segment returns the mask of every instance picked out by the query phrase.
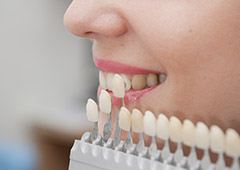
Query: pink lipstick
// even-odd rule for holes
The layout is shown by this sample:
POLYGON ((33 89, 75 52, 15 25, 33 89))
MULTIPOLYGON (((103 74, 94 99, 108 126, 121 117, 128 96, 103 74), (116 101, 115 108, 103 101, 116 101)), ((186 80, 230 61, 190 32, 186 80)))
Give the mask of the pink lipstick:
POLYGON ((96 66, 96 67, 105 72, 119 73, 128 74, 146 74, 155 73, 157 74, 160 73, 154 70, 145 69, 133 66, 131 66, 121 63, 115 61, 99 59, 98 58, 94 58, 94 62, 96 66))

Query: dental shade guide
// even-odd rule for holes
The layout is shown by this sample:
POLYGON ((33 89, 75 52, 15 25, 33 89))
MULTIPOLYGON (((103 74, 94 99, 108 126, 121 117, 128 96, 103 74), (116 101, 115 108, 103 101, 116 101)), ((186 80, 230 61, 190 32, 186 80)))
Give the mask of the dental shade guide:
POLYGON ((98 110, 98 106, 94 100, 90 99, 89 98, 86 106, 86 112, 88 120, 89 121, 94 123, 94 126, 91 133, 90 137, 91 139, 90 138, 91 142, 92 142, 97 139, 98 135, 98 115, 99 111, 98 110))
MULTIPOLYGON (((124 81, 121 76, 120 76, 117 74, 115 74, 113 80, 112 79, 113 87, 113 95, 119 98, 121 98, 122 104, 123 107, 124 105, 125 88, 124 85, 125 87, 124 81)), ((121 138, 120 140, 121 131, 118 123, 119 121, 119 114, 118 112, 115 116, 115 124, 114 141, 114 148, 118 146, 120 144, 121 138)))
POLYGON ((132 110, 131 119, 132 122, 131 126, 132 132, 137 133, 138 135, 138 141, 135 147, 136 151, 136 155, 138 155, 140 157, 147 157, 148 150, 146 146, 145 148, 144 134, 142 133, 144 132, 143 127, 143 115, 138 109, 134 109, 132 110))
POLYGON ((107 115, 108 119, 106 123, 104 124, 103 133, 103 139, 104 143, 107 143, 108 140, 111 136, 112 123, 111 122, 111 110, 112 105, 111 98, 107 91, 103 90, 102 90, 100 95, 99 98, 99 103, 100 111, 103 113, 107 115))
POLYGON ((81 140, 75 140, 74 144, 71 150, 69 170, 76 170, 80 169, 89 170, 141 170, 145 169, 152 170, 223 170, 240 170, 239 166, 240 150, 240 138, 238 133, 232 129, 227 129, 225 133, 217 126, 214 125, 209 128, 202 122, 197 122, 195 126, 190 120, 184 120, 183 123, 175 116, 168 118, 161 112, 156 119, 154 113, 148 111, 143 115, 139 109, 133 109, 131 113, 125 106, 124 101, 125 90, 130 89, 128 79, 122 75, 114 74, 108 76, 108 83, 112 80, 111 88, 114 96, 121 99, 122 105, 114 118, 116 122, 115 129, 112 135, 112 125, 111 123, 113 114, 111 97, 106 90, 109 84, 103 82, 104 76, 101 72, 101 86, 106 86, 105 90, 103 89, 99 97, 99 106, 91 99, 89 99, 86 108, 88 120, 93 123, 94 127, 92 132, 87 132, 83 134, 81 140), (98 116, 99 112, 103 113, 108 119, 103 128, 103 137, 98 133, 98 116), (225 164, 224 156, 225 154, 233 159, 232 165, 228 168, 225 164), (216 163, 211 163, 209 151, 210 150, 218 155, 216 163), (170 152, 170 140, 178 146, 174 154, 170 152), (183 145, 190 146, 190 153, 184 157, 183 153, 183 145), (151 137, 151 142, 149 146, 145 146, 144 135, 151 137), (121 131, 127 132, 127 140, 120 140, 121 131), (132 133, 138 134, 138 140, 135 145, 132 140, 132 133), (197 158, 196 148, 202 150, 203 154, 202 158, 197 158), (160 139, 163 143, 162 149, 157 149, 157 140, 160 139))
POLYGON ((173 162, 175 165, 179 165, 180 164, 182 159, 183 159, 183 152, 181 140, 182 126, 181 122, 177 117, 173 116, 172 116, 169 121, 169 133, 171 141, 177 144, 177 148, 174 154, 174 158, 173 162))

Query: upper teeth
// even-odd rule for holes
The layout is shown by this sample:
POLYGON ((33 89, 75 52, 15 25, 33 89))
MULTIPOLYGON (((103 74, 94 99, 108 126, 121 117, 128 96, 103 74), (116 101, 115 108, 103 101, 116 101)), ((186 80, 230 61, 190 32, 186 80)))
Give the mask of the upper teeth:
MULTIPOLYGON (((150 87, 158 85, 159 83, 163 83, 166 79, 166 74, 162 73, 158 74, 156 74, 150 73, 152 74, 148 74, 144 75, 145 74, 128 75, 122 74, 118 76, 121 76, 124 82, 125 90, 126 91, 127 91, 132 88, 132 89, 136 90, 140 90, 146 88, 146 87, 150 87)), ((114 75, 115 74, 100 71, 99 74, 99 83, 101 88, 106 90, 107 89, 112 91, 114 82, 113 83, 114 75)))
POLYGON ((112 89, 114 96, 121 98, 124 98, 125 92, 124 80, 123 79, 120 75, 116 74, 115 74, 113 79, 112 82, 112 89))
MULTIPOLYGON (((113 84, 112 79, 113 81, 114 75, 113 73, 108 73, 106 77, 106 82, 107 88, 108 90, 112 90, 113 84)), ((103 75, 104 75, 104 74, 103 73, 103 75)), ((104 79, 103 78, 103 80, 104 80, 104 79)))

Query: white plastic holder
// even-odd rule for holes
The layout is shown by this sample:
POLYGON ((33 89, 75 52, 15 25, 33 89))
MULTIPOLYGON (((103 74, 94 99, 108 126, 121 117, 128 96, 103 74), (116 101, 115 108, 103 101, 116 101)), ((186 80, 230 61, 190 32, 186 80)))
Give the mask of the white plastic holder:
POLYGON ((125 170, 185 170, 182 168, 176 167, 168 164, 153 160, 129 154, 119 151, 114 150, 110 148, 105 148, 105 147, 92 144, 79 140, 75 140, 74 144, 71 150, 70 159, 69 170, 125 170))

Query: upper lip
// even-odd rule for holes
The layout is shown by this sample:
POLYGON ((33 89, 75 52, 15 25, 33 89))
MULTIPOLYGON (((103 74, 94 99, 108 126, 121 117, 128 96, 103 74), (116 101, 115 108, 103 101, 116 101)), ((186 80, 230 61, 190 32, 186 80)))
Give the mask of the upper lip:
POLYGON ((155 70, 146 69, 134 66, 132 66, 122 63, 116 61, 108 60, 101 59, 97 58, 94 57, 94 62, 96 66, 96 67, 105 72, 119 73, 128 74, 149 74, 153 73, 158 74, 159 72, 155 70))

